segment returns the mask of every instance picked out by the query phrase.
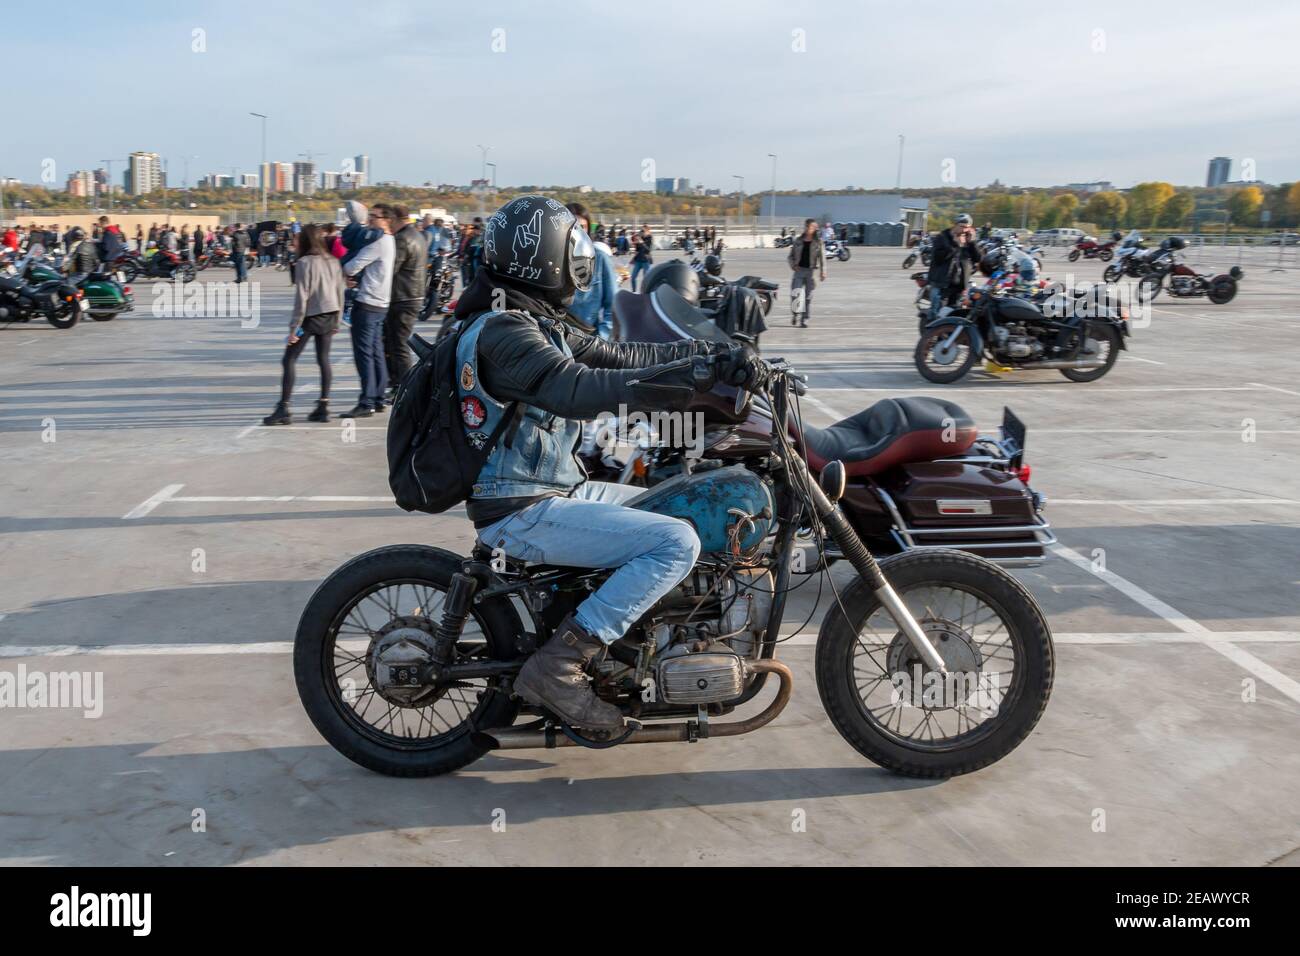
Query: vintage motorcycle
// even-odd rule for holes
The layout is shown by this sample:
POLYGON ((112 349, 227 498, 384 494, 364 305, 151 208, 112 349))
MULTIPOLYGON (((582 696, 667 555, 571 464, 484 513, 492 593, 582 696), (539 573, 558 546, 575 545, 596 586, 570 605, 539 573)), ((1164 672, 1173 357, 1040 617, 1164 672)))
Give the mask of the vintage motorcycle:
MULTIPOLYGON (((1215 304, 1220 305, 1229 303, 1237 294, 1239 281, 1245 276, 1241 267, 1234 266, 1226 273, 1213 276, 1199 273, 1179 260, 1175 253, 1184 246, 1176 244, 1170 247, 1169 254, 1156 262, 1140 280, 1137 289, 1138 300, 1143 303, 1151 303, 1165 287, 1165 280, 1168 280, 1167 292, 1172 297, 1181 298, 1206 297, 1215 304)), ((1180 237, 1173 237, 1181 243, 1180 237)))
POLYGON ((445 255, 435 259, 430 259, 427 266, 427 278, 425 299, 418 317, 420 321, 427 321, 431 316, 444 312, 453 300, 457 271, 453 256, 445 255))
MULTIPOLYGON (((1006 566, 1032 566, 1041 563, 1055 538, 1043 514, 1045 498, 1030 487, 1031 468, 1025 461, 1026 426, 1007 408, 999 436, 979 435, 973 419, 955 403, 936 398, 886 398, 826 428, 803 425, 795 434, 809 468, 818 476, 830 461, 841 461, 849 474, 842 507, 855 532, 877 557, 936 546, 969 551, 1006 566)), ((688 444, 657 433, 652 420, 601 419, 588 427, 580 450, 587 473, 596 480, 652 486, 711 461, 728 464, 763 454, 770 445, 774 419, 769 405, 757 398, 740 417, 729 413, 735 389, 716 385, 710 394, 710 424, 688 444)), ((617 335, 629 341, 668 342, 688 337, 725 344, 731 340, 673 289, 660 287, 647 295, 620 292, 614 303, 617 335)))
MULTIPOLYGON (((479 544, 468 557, 427 545, 399 545, 373 550, 346 563, 324 580, 303 611, 294 644, 294 673, 301 701, 316 728, 339 752, 366 768, 393 776, 424 776, 454 771, 495 750, 579 746, 601 749, 652 742, 688 742, 748 733, 771 723, 793 695, 794 674, 776 655, 801 529, 809 529, 819 549, 829 539, 858 574, 847 587, 829 581, 835 600, 818 633, 815 671, 820 700, 835 729, 863 756, 895 772, 913 777, 943 778, 980 769, 1004 757, 1028 736, 1046 706, 1054 675, 1054 650, 1048 624, 1032 596, 1003 569, 972 555, 949 550, 914 551, 876 562, 837 504, 848 482, 844 465, 828 462, 814 483, 794 437, 776 427, 765 450, 735 465, 705 468, 662 482, 627 505, 690 520, 701 537, 701 556, 690 576, 654 606, 590 668, 595 692, 624 711, 627 726, 617 733, 585 731, 513 696, 512 682, 526 658, 549 639, 562 619, 612 572, 524 563, 498 557, 479 544), (778 682, 776 693, 761 711, 742 720, 719 720, 762 693, 770 675, 778 682)), ((788 363, 775 359, 763 397, 779 421, 799 411, 790 396, 803 387, 788 363)), ((732 413, 743 413, 747 394, 738 390, 732 413)))
POLYGON ((1023 297, 994 287, 968 290, 968 306, 944 311, 937 317, 924 323, 913 360, 922 377, 939 384, 953 383, 967 374, 981 356, 1005 369, 1056 369, 1075 383, 1097 381, 1112 369, 1129 333, 1126 310, 1111 298, 1109 288, 1064 291, 1055 286, 1042 291, 1047 294, 1023 297))
POLYGON ((18 274, 0 273, 0 322, 25 322, 42 318, 58 329, 70 329, 78 323, 84 308, 82 291, 63 277, 33 284, 26 281, 18 274))

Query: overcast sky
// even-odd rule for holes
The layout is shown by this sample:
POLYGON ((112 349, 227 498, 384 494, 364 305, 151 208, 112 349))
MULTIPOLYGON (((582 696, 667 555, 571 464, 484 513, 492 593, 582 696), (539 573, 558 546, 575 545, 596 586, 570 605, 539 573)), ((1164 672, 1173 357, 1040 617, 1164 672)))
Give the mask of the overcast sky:
POLYGON ((1107 178, 1122 187, 1148 179, 1203 185, 1207 160, 1215 155, 1254 160, 1257 178, 1273 183, 1300 179, 1297 126, 1300 109, 1300 2, 1073 3, 801 2, 797 0, 542 2, 374 0, 199 0, 192 3, 118 4, 72 0, 49 4, 3 0, 0 4, 0 49, 10 106, 0 147, 0 175, 39 182, 43 160, 53 158, 60 188, 69 173, 141 149, 164 155, 171 183, 180 184, 187 154, 191 182, 207 172, 254 171, 260 156, 260 127, 249 111, 269 113, 268 158, 287 162, 314 151, 318 169, 337 169, 346 155, 369 153, 374 179, 464 183, 480 174, 480 144, 490 145, 500 184, 591 184, 599 188, 644 188, 643 161, 654 160, 654 173, 732 190, 738 173, 750 192, 768 189, 775 152, 779 188, 893 187, 899 134, 905 134, 904 187, 939 186, 948 167, 959 185, 1048 185, 1107 178), (196 28, 207 52, 194 52, 196 28))

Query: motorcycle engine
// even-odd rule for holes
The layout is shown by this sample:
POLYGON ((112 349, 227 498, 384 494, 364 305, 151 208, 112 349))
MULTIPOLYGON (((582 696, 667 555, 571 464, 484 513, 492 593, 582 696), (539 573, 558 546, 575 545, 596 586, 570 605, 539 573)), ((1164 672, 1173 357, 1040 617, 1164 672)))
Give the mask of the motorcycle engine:
POLYGON ((1043 352, 1043 344, 1020 323, 1006 326, 995 326, 993 330, 993 340, 996 351, 1013 358, 1026 358, 1038 356, 1043 352))
POLYGON ((653 618, 644 624, 641 633, 647 648, 654 646, 643 667, 632 668, 608 658, 602 666, 606 679, 629 681, 632 687, 644 687, 647 676, 652 680, 657 702, 691 705, 726 702, 743 694, 747 681, 744 661, 758 658, 773 598, 774 579, 767 569, 736 569, 726 574, 698 568, 656 606, 653 618))
POLYGON ((1170 278, 1170 285, 1169 287, 1171 294, 1190 294, 1193 290, 1193 281, 1192 277, 1177 275, 1172 275, 1170 278))

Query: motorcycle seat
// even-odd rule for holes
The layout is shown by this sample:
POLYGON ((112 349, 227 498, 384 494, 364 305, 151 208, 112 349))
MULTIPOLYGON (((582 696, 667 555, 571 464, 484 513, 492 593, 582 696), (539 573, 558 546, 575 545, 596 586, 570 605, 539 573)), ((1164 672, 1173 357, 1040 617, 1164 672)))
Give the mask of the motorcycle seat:
MULTIPOLYGON (((975 422, 958 405, 944 400, 920 397, 880 400, 863 411, 825 428, 803 427, 803 452, 810 466, 819 472, 831 461, 837 459, 844 463, 848 476, 864 477, 877 474, 897 465, 928 461, 964 454, 978 437, 975 422)), ((791 422, 791 436, 800 441, 791 422)))

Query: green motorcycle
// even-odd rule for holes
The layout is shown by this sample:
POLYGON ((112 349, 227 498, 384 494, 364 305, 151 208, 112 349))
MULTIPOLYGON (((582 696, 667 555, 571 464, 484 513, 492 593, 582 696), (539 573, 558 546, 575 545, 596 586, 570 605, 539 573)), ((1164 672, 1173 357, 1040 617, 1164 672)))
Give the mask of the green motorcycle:
MULTIPOLYGON (((96 321, 109 321, 121 313, 133 310, 133 295, 130 287, 111 274, 93 271, 81 278, 76 284, 83 293, 84 310, 96 321)), ((29 259, 20 274, 24 281, 33 284, 64 278, 58 269, 46 259, 29 259)))

